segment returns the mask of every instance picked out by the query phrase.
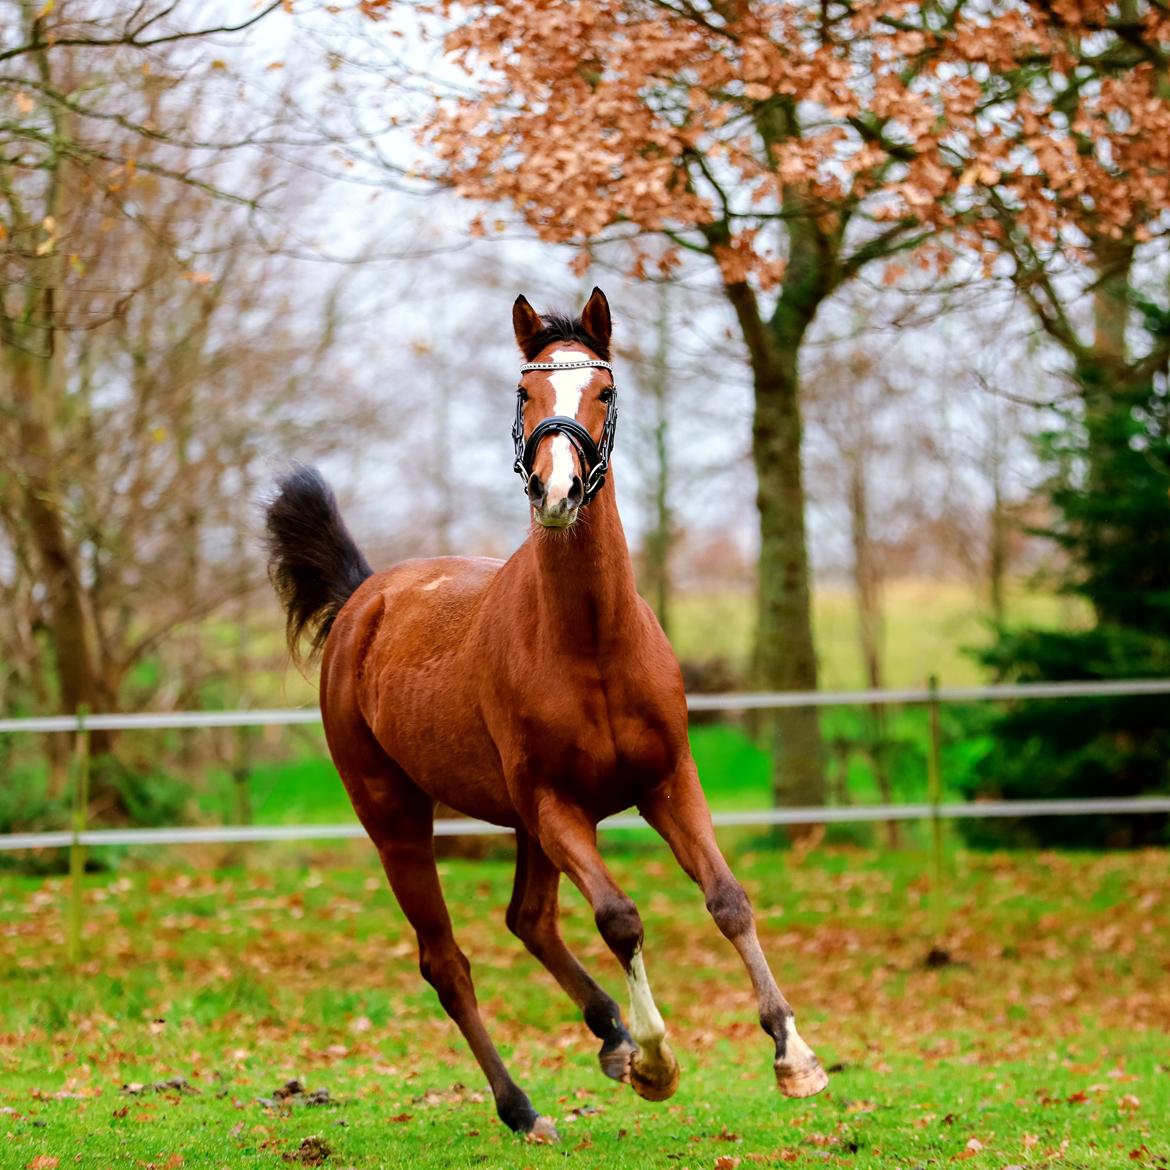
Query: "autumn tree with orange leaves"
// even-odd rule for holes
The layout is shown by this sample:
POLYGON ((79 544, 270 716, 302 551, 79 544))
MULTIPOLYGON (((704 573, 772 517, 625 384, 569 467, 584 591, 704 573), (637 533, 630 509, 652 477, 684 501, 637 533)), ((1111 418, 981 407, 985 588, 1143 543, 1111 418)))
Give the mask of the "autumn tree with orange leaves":
MULTIPOLYGON (((811 630, 801 451, 801 345, 821 306, 846 282, 874 266, 892 284, 912 268, 942 275, 964 257, 966 271, 990 273, 999 254, 1054 336, 1069 313, 1048 260, 1071 255, 1075 264, 1153 237, 1166 207, 1170 123, 1166 98, 1166 46, 1170 41, 1170 11, 1162 0, 991 0, 735 2, 724 0, 497 0, 427 7, 450 24, 444 47, 474 81, 475 90, 438 101, 423 133, 442 177, 471 199, 509 202, 546 241, 581 245, 580 264, 587 267, 590 250, 616 239, 633 246, 645 274, 669 273, 686 254, 710 261, 738 322, 755 383, 753 455, 757 475, 760 534, 756 682, 767 689, 814 689, 818 673, 811 630)), ((784 804, 818 804, 824 796, 821 738, 813 710, 778 714, 775 793, 784 804)), ((366 0, 363 9, 374 18, 389 12, 394 0, 366 0)))

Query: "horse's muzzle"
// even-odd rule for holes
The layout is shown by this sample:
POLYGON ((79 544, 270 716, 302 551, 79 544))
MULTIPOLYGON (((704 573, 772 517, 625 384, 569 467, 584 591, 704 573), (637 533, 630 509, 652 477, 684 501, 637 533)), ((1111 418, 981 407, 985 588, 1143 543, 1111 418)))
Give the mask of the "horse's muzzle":
POLYGON ((528 494, 536 520, 545 528, 566 528, 575 521, 584 497, 583 485, 579 476, 574 475, 567 493, 552 499, 541 477, 533 473, 528 480, 528 494))

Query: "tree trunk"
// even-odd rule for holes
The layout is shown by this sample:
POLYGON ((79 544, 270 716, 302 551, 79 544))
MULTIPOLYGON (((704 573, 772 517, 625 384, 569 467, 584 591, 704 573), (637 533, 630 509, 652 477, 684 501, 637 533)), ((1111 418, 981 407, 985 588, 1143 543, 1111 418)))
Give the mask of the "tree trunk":
MULTIPOLYGON (((104 709, 103 697, 83 587, 61 509, 60 485, 57 481, 51 427, 53 396, 51 361, 8 350, 6 365, 10 374, 17 414, 21 462, 19 471, 23 500, 24 523, 42 571, 49 638, 52 646, 62 706, 66 712, 75 712, 84 707, 92 711, 104 709)), ((90 744, 95 756, 109 751, 110 733, 93 732, 90 744)))
MULTIPOLYGON (((1083 402, 1084 418, 1088 440, 1087 471, 1089 490, 1106 499, 1114 489, 1110 482, 1112 445, 1116 440, 1113 424, 1117 398, 1131 388, 1136 374, 1128 357, 1126 330, 1129 318, 1130 280, 1135 248, 1131 241, 1102 238, 1094 241, 1092 250, 1098 277, 1092 293, 1093 341, 1091 352, 1078 355, 1075 371, 1083 402)), ((1094 598, 1097 620, 1107 622, 1115 618, 1101 598, 1094 598)))
MULTIPOLYGON (((806 535, 797 343, 779 347, 768 370, 755 369, 755 408, 752 451, 757 476, 760 541, 755 669, 759 687, 765 690, 817 690, 817 665, 813 642, 806 535)), ((825 799, 824 754, 817 709, 793 708, 777 710, 771 720, 774 751, 774 794, 780 806, 820 806, 825 799)), ((810 826, 798 826, 792 835, 800 838, 812 831, 810 826)))
MULTIPOLYGON (((881 650, 883 620, 878 566, 875 561, 868 523, 868 490, 865 451, 858 450, 853 453, 850 465, 850 505, 855 595, 857 604, 859 643, 863 661, 867 687, 879 691, 884 685, 881 650)), ((894 802, 888 766, 885 707, 875 702, 870 709, 873 733, 871 761, 882 802, 888 806, 894 802)), ((885 821, 888 844, 894 849, 901 845, 898 821, 885 821)))
POLYGON ((659 286, 659 298, 656 347, 650 388, 653 406, 650 437, 652 441, 652 492, 651 505, 652 525, 644 538, 645 562, 649 579, 647 583, 650 600, 664 632, 670 634, 670 573, 669 564, 673 535, 673 519, 669 501, 670 475, 668 439, 669 417, 668 405, 670 320, 668 286, 664 283, 659 286))
POLYGON ((1008 554, 1007 548, 1009 527, 1004 497, 1003 470, 1000 448, 1001 441, 999 408, 996 406, 992 422, 991 474, 993 497, 989 529, 988 563, 989 595, 993 622, 998 627, 1002 627, 1006 615, 1005 588, 1008 554))
MULTIPOLYGON (((831 290, 826 269, 812 233, 792 231, 793 250, 784 289, 769 322, 763 322, 754 290, 745 282, 724 282, 724 292, 737 316, 750 360, 754 387, 752 451, 757 478, 757 501, 760 529, 754 671, 757 686, 764 690, 816 690, 818 683, 813 637, 806 537, 798 354, 803 337, 818 307, 831 290)), ((772 744, 774 761, 773 790, 777 805, 793 807, 823 805, 826 796, 824 750, 817 708, 788 708, 775 711, 758 725, 772 744)), ((791 826, 789 838, 804 839, 819 833, 819 825, 791 826)), ((708 238, 714 249, 722 242, 718 232, 710 228, 708 238)))
MULTIPOLYGON (((23 536, 41 570, 48 639, 51 645, 62 707, 68 712, 106 708, 95 635, 80 571, 80 552, 70 541, 54 438, 66 389, 65 357, 57 324, 63 313, 63 249, 38 246, 30 260, 19 313, 0 317, 0 379, 6 380, 12 400, 1 404, 15 421, 17 444, 13 470, 19 486, 23 536)), ((9 234, 27 241, 31 231, 62 219, 70 192, 63 154, 56 154, 38 212, 28 217, 13 204, 16 215, 9 234)), ((89 747, 95 762, 91 791, 100 796, 101 758, 109 752, 114 733, 92 732, 89 747)), ((53 134, 59 142, 71 141, 70 117, 60 103, 50 103, 53 134)), ((32 5, 22 9, 29 36, 39 40, 32 5)), ((41 77, 47 87, 52 81, 44 52, 36 59, 41 77)))

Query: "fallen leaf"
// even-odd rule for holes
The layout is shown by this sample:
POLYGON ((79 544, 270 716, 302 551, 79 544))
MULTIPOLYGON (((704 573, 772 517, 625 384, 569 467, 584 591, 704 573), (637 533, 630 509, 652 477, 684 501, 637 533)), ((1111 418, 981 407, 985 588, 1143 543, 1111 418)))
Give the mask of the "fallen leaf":
POLYGON ((319 1136, 311 1136, 303 1139, 296 1151, 282 1153, 281 1158, 288 1163, 297 1163, 308 1166, 316 1166, 322 1164, 333 1152, 326 1142, 319 1136))

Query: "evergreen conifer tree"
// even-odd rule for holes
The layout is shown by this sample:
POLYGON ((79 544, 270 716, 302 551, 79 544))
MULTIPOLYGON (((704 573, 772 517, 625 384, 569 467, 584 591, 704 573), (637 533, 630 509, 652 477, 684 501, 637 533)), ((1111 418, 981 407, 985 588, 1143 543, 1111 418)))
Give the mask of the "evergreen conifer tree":
MULTIPOLYGON (((1021 681, 1130 679, 1170 676, 1170 380, 1166 369, 1128 385, 1117 385, 1115 372, 1085 361, 1075 371, 1079 392, 1075 413, 1061 430, 1041 437, 1042 451, 1052 471, 1047 491, 1056 520, 1047 535, 1066 553, 1063 592, 1085 598, 1092 606, 1093 624, 1083 631, 1001 630, 982 660, 1004 678, 1021 681)), ((1170 698, 1157 696, 1110 699, 1021 700, 991 718, 992 745, 970 783, 969 795, 1013 799, 1131 796, 1170 792, 1170 698)), ((964 835, 973 843, 1102 846, 1147 844, 1167 839, 1167 817, 1147 815, 963 822, 964 835)), ((1170 312, 1148 304, 1140 304, 1146 330, 1164 337, 1170 329, 1170 312)))

